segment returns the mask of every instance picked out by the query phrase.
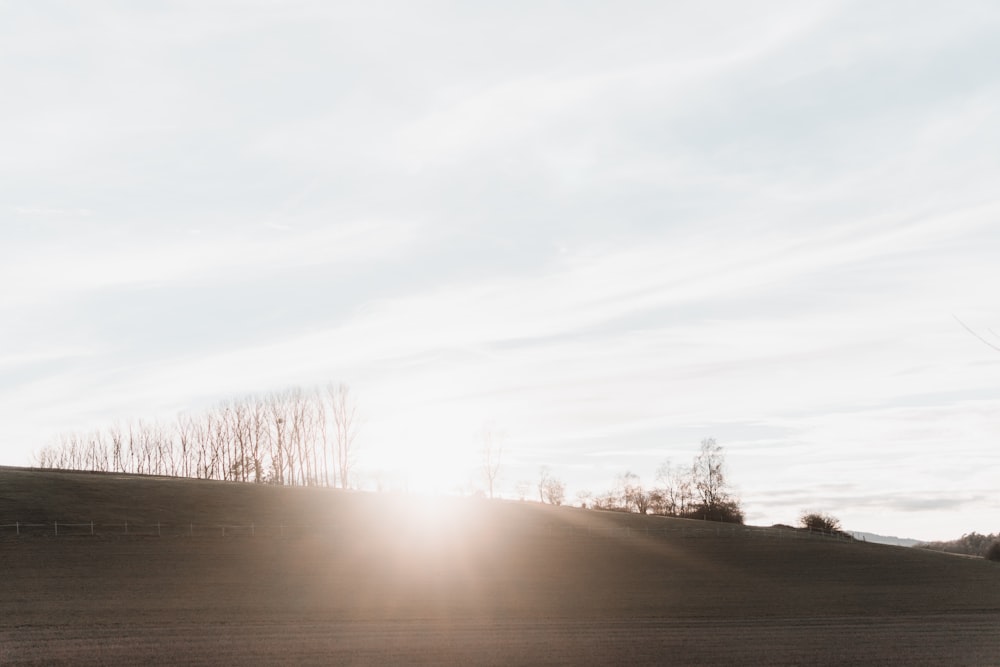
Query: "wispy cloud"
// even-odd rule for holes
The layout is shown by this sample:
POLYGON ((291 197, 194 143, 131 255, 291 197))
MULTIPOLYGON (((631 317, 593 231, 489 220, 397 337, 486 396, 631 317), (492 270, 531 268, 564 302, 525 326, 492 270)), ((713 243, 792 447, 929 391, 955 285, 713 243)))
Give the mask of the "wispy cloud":
POLYGON ((294 231, 290 226, 269 227, 271 232, 294 232, 278 236, 256 233, 252 230, 192 237, 162 233, 160 242, 151 244, 138 238, 122 240, 117 238, 93 239, 67 229, 68 236, 78 239, 77 244, 59 243, 63 247, 41 246, 37 255, 7 258, 0 268, 0 284, 7 286, 0 293, 0 299, 8 305, 22 304, 62 295, 127 285, 140 285, 170 282, 195 282, 212 280, 237 283, 241 275, 322 264, 360 265, 368 262, 385 261, 397 256, 416 241, 418 225, 407 221, 375 221, 349 222, 294 231))
POLYGON ((14 212, 20 216, 53 218, 72 217, 78 216, 83 217, 89 217, 93 215, 93 211, 89 209, 83 208, 70 209, 52 207, 54 208, 27 206, 14 207, 14 212))

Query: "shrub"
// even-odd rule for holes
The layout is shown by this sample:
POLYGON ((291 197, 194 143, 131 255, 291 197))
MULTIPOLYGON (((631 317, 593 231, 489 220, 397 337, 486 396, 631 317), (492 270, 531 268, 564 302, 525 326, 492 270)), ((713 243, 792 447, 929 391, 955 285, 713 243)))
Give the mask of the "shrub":
POLYGON ((800 518, 801 525, 809 530, 831 534, 839 533, 841 530, 841 525, 838 519, 830 515, 817 512, 804 512, 800 518))
POLYGON ((986 552, 985 558, 992 561, 1000 561, 1000 540, 992 543, 986 552))
POLYGON ((738 502, 730 500, 718 503, 712 506, 699 505, 689 511, 678 515, 683 518, 713 521, 743 525, 745 517, 744 513, 738 502))

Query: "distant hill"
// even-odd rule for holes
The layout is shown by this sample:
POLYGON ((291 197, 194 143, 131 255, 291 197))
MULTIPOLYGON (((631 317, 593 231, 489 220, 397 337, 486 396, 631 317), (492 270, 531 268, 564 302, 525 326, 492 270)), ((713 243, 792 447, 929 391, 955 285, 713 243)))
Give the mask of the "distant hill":
POLYGON ((870 543, 907 547, 912 547, 921 544, 919 540, 889 536, 859 531, 850 531, 850 533, 855 539, 870 543))

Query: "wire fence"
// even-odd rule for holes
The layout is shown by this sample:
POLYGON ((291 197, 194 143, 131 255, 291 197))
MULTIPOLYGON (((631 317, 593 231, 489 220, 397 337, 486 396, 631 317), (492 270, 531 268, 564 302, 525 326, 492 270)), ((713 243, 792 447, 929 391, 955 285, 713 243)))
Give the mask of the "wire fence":
POLYGON ((142 522, 126 521, 119 523, 54 521, 50 523, 17 522, 0 525, 0 535, 68 537, 75 536, 167 537, 176 536, 201 537, 289 537, 312 533, 325 533, 336 530, 336 526, 318 530, 316 526, 297 524, 266 524, 171 522, 142 522))
POLYGON ((660 526, 586 526, 559 524, 549 526, 548 534, 553 536, 568 537, 600 536, 622 538, 645 537, 668 537, 686 539, 719 537, 717 538, 734 538, 741 537, 749 539, 771 540, 818 539, 831 539, 839 541, 857 541, 852 535, 845 533, 833 533, 803 529, 774 528, 691 520, 686 520, 682 525, 660 526))
MULTIPOLYGON (((16 521, 0 525, 0 536, 13 537, 45 536, 56 537, 159 537, 284 538, 315 536, 333 536, 361 532, 366 529, 328 524, 270 523, 124 521, 120 523, 55 521, 43 523, 16 521)), ((758 540, 785 540, 822 539, 842 541, 859 541, 849 534, 840 532, 834 533, 805 529, 771 528, 696 521, 686 522, 680 525, 658 526, 636 526, 583 525, 559 523, 499 528, 502 532, 520 537, 549 537, 562 539, 591 538, 629 539, 641 537, 687 539, 710 538, 742 538, 758 540)))

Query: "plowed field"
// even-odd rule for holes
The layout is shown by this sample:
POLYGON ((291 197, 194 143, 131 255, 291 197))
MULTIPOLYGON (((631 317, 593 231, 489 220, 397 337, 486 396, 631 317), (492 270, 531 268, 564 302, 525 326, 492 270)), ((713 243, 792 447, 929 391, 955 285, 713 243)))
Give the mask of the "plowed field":
POLYGON ((0 470, 0 524, 23 520, 38 525, 19 534, 6 527, 0 536, 0 665, 495 664, 673 664, 1000 665, 1000 566, 994 563, 906 549, 818 538, 792 539, 775 531, 710 530, 696 522, 509 503, 454 499, 439 502, 314 490, 259 489, 238 485, 0 470), (82 523, 91 515, 97 527, 54 535, 52 522, 82 523), (222 525, 253 525, 255 530, 193 531, 215 519, 222 525))

